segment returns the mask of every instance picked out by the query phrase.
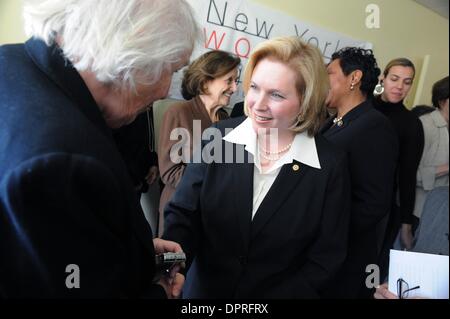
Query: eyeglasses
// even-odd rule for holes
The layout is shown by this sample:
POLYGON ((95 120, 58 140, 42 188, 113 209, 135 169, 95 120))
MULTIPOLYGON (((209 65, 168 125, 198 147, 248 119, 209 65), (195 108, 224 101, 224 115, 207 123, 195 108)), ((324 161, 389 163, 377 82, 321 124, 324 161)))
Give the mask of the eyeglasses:
POLYGON ((409 288, 409 285, 404 279, 400 278, 397 281, 397 294, 400 300, 401 299, 407 299, 409 296, 409 292, 413 290, 419 289, 420 287, 419 285, 412 288, 409 288))

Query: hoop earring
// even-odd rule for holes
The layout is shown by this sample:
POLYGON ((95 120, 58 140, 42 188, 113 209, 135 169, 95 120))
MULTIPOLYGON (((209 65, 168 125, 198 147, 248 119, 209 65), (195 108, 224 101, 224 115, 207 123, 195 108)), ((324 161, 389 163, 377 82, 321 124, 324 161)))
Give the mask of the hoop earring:
POLYGON ((376 96, 381 95, 384 91, 384 87, 383 82, 381 79, 378 84, 375 87, 373 93, 376 96))

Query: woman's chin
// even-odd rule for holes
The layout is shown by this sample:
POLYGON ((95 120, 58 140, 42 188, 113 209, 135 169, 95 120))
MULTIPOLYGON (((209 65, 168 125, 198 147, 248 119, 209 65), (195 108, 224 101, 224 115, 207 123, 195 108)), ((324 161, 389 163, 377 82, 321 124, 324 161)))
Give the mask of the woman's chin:
POLYGON ((252 119, 252 125, 254 130, 256 134, 260 135, 261 134, 268 134, 270 133, 270 129, 273 129, 273 125, 272 121, 258 121, 254 119, 252 119))

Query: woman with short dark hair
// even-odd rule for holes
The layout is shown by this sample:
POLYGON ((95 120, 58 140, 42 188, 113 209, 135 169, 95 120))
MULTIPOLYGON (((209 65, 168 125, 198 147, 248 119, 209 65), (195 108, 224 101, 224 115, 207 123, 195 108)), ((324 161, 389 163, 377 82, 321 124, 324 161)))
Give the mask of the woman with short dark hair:
POLYGON ((380 71, 372 51, 354 47, 348 47, 334 53, 327 68, 331 87, 327 100, 327 106, 337 111, 336 115, 329 119, 322 129, 322 135, 335 145, 346 152, 348 156, 351 179, 352 200, 348 255, 341 271, 336 275, 334 283, 326 295, 331 298, 367 298, 372 294, 366 287, 365 282, 367 265, 377 263, 382 241, 384 237, 384 224, 390 212, 398 150, 398 145, 395 133, 388 120, 380 113, 373 108, 372 99, 372 93, 377 82, 380 71))

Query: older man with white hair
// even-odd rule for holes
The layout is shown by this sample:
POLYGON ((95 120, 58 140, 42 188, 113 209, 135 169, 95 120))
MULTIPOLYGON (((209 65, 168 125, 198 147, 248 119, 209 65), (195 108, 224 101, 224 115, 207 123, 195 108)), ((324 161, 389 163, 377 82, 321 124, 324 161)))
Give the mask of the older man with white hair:
POLYGON ((180 252, 181 248, 177 243, 153 238, 151 230, 144 217, 126 167, 113 140, 111 130, 131 122, 155 101, 167 95, 173 73, 187 63, 199 34, 192 10, 185 0, 42 0, 25 2, 24 13, 26 29, 31 37, 25 44, 0 45, 0 297, 12 298, 31 297, 177 297, 185 278, 179 273, 155 282, 155 253, 180 252))

